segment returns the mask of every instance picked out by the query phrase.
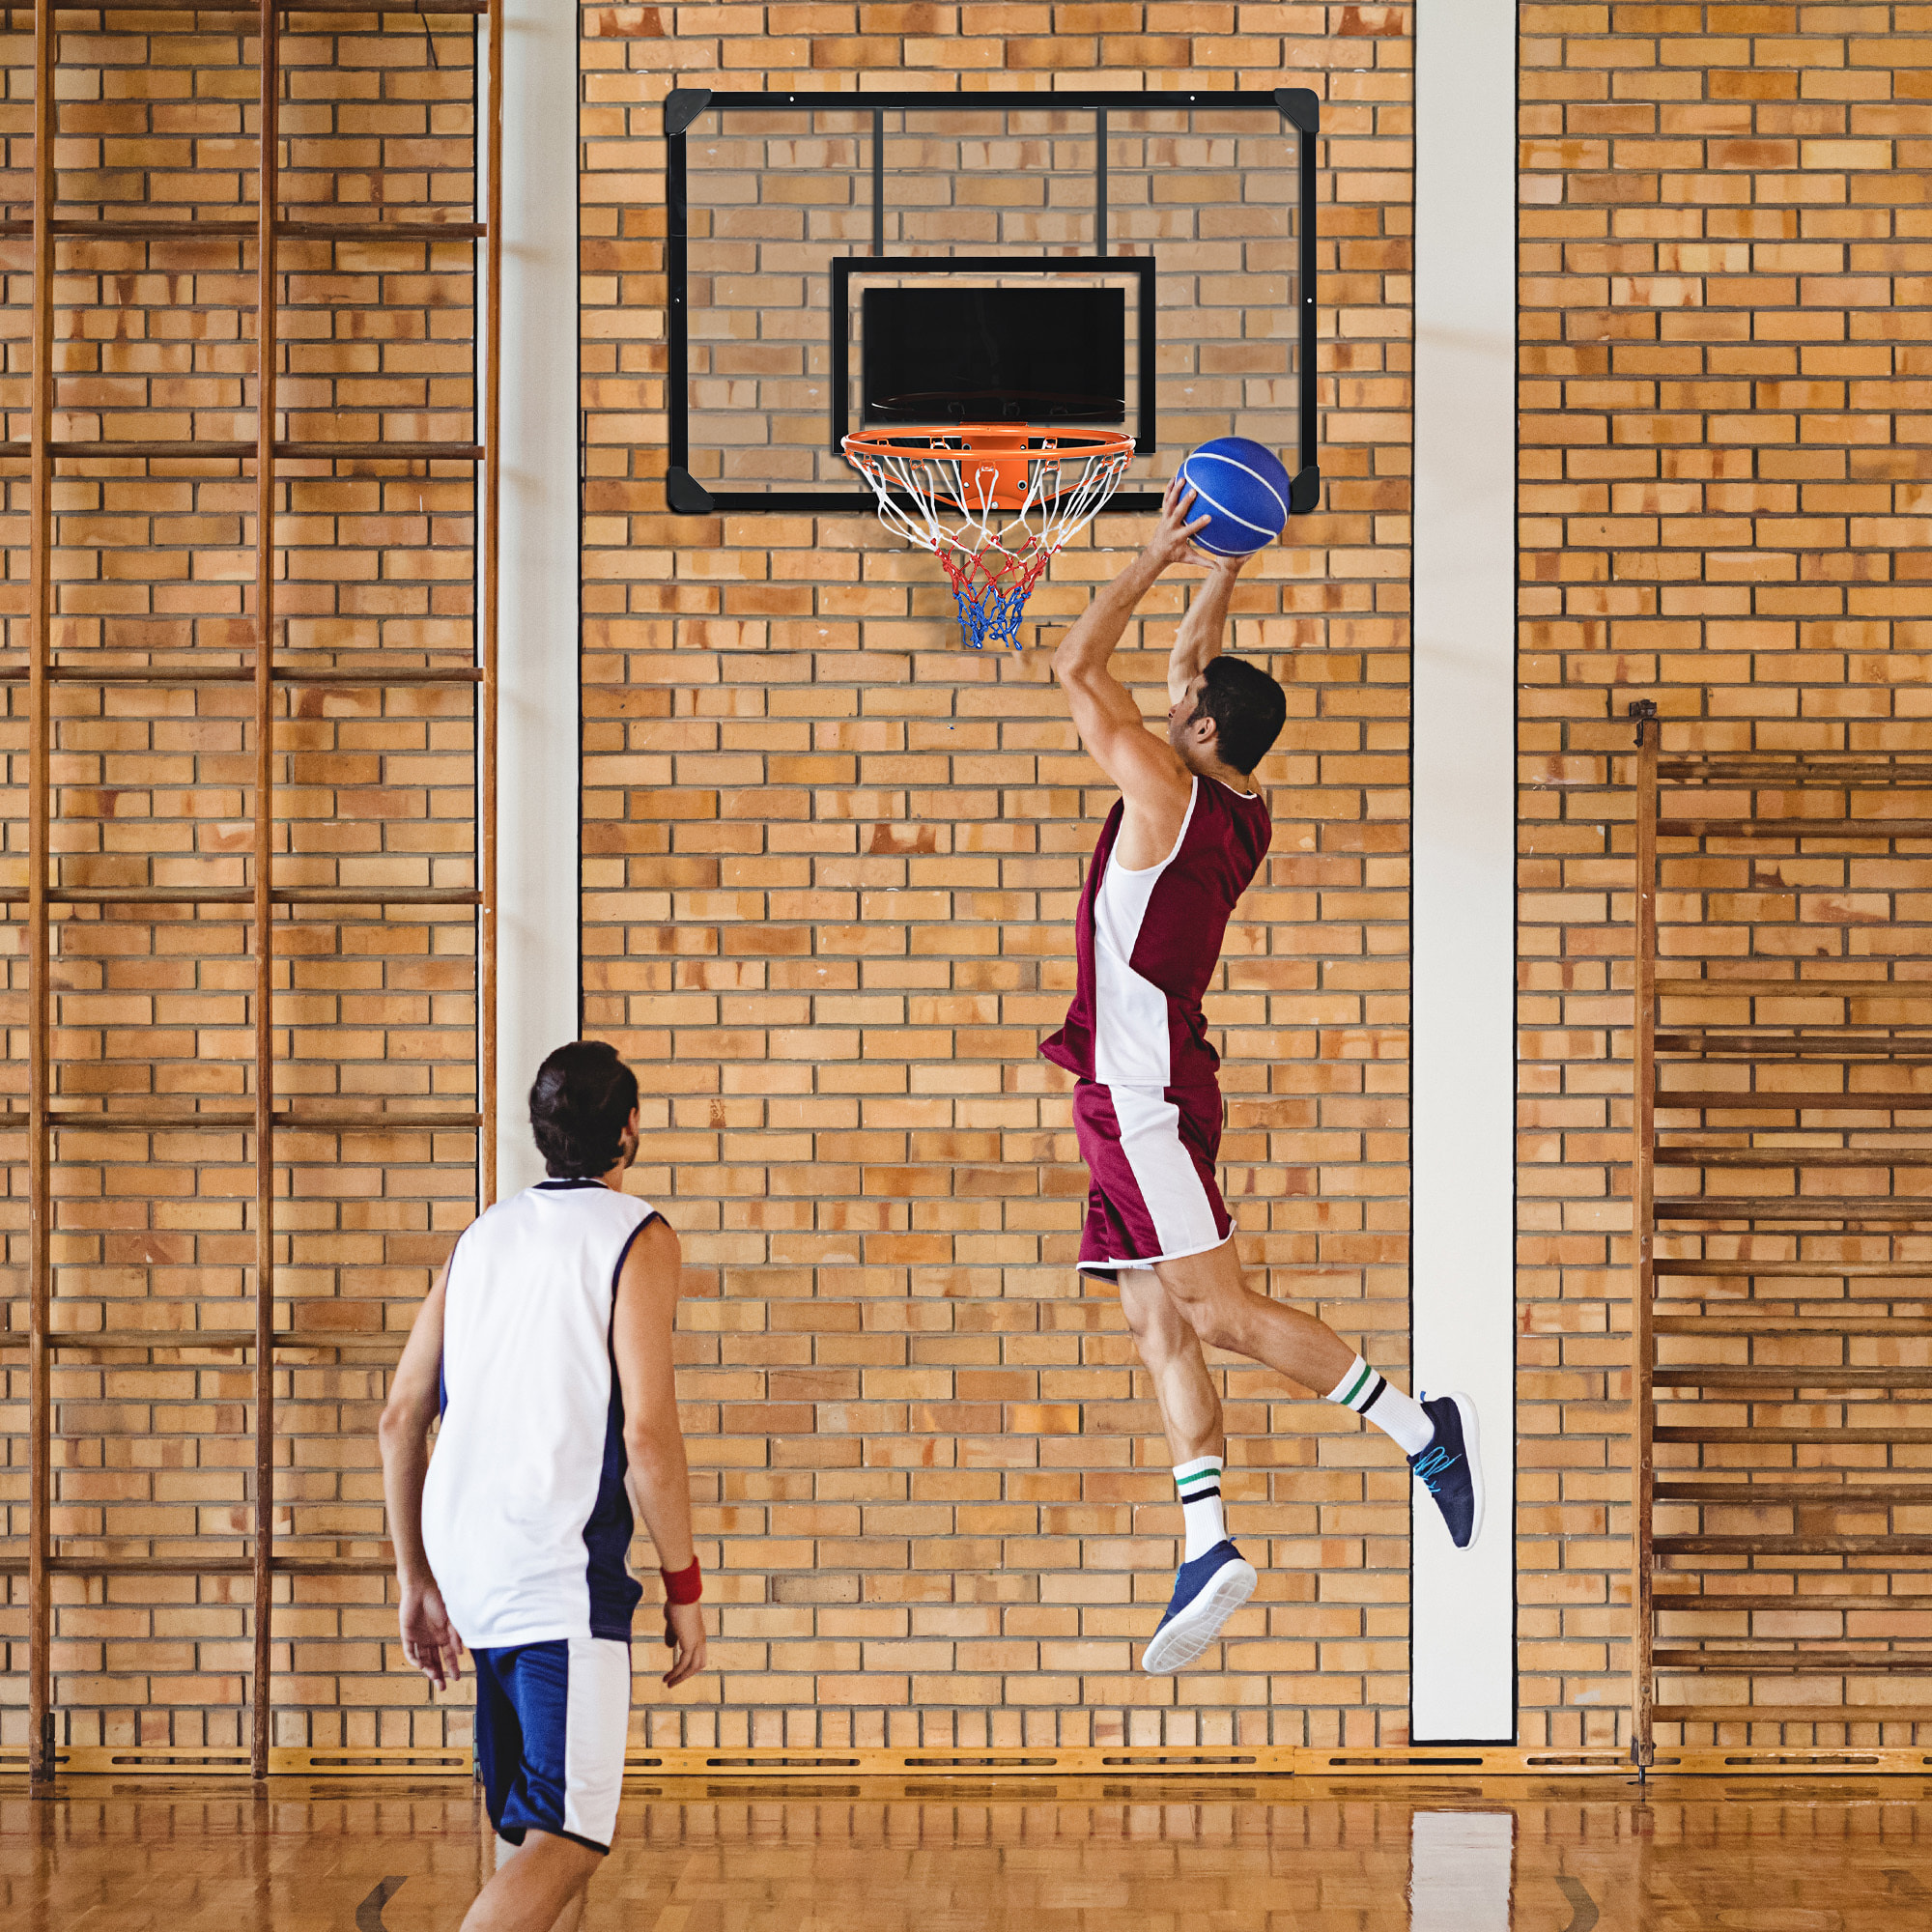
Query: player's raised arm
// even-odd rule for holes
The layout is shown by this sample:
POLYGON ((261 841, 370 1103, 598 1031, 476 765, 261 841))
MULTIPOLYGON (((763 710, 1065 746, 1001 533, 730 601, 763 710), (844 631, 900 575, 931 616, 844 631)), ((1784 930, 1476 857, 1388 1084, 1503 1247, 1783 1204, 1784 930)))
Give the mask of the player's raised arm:
POLYGON ((1229 607, 1236 582, 1249 555, 1219 556, 1194 549, 1193 559, 1208 565, 1208 577, 1196 588, 1185 615, 1177 632, 1168 666, 1167 682, 1171 701, 1178 705, 1185 698, 1192 683, 1222 651, 1229 607))
POLYGON ((1193 498, 1178 480, 1168 489, 1157 532, 1142 554, 1097 593, 1087 611, 1060 642, 1053 659, 1054 674, 1067 693, 1075 724, 1084 746, 1121 790, 1130 810, 1159 813, 1183 808, 1192 778, 1171 746, 1151 734, 1134 698, 1112 673, 1109 661, 1140 602, 1168 566, 1193 556, 1192 538, 1208 520, 1187 521, 1193 498))

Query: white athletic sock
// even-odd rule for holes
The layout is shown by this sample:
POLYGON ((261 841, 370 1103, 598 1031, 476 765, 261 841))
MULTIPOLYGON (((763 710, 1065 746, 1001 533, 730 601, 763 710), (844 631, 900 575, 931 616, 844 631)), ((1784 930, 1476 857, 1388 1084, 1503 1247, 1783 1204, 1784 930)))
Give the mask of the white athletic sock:
POLYGON ((1226 1538, 1220 1480, 1224 1464, 1222 1457, 1212 1456, 1194 1460, 1175 1467, 1174 1472, 1183 1510, 1186 1542, 1183 1561, 1193 1561, 1226 1538))
POLYGON ((1427 1448, 1435 1434, 1435 1424, 1414 1400, 1392 1385, 1357 1355, 1327 1400, 1351 1409, 1387 1433, 1408 1456, 1413 1457, 1427 1448))

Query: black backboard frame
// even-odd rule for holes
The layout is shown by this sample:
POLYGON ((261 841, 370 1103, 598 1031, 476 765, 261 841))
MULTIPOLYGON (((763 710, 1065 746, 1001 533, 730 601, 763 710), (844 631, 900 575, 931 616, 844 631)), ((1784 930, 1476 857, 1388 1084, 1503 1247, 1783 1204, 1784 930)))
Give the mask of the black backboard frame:
MULTIPOLYGON (((687 87, 670 92, 664 101, 668 228, 668 504, 675 513, 862 513, 867 502, 851 493, 814 489, 711 492, 690 474, 689 253, 686 133, 709 107, 749 111, 843 106, 883 112, 954 106, 970 110, 1091 112, 1096 116, 1097 252, 1086 257, 1042 256, 1041 270, 1137 272, 1145 328, 1137 428, 1151 439, 1136 445, 1151 452, 1155 410, 1152 328, 1154 261, 1151 255, 1115 256, 1105 252, 1107 111, 1186 106, 1276 112, 1304 137, 1297 144, 1297 420, 1303 466, 1293 479, 1291 514, 1312 512, 1320 498, 1316 393, 1316 136, 1319 131, 1319 99, 1308 88, 1197 92, 1100 91, 1073 95, 1009 91, 950 95, 927 92, 732 93, 687 87)), ((884 190, 883 143, 874 138, 873 252, 832 258, 833 302, 848 303, 850 274, 871 268, 884 272, 1019 272, 1030 258, 886 257, 883 231, 884 190)), ((845 330, 832 331, 834 373, 831 427, 834 451, 844 432, 849 373, 845 330)), ((1115 496, 1112 510, 1158 510, 1161 493, 1144 488, 1115 496)))

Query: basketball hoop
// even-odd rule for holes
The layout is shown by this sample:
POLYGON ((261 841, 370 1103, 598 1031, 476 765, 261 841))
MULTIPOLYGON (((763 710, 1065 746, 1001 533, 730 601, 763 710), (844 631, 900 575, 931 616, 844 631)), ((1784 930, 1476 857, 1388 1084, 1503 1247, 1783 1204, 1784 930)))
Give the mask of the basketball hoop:
POLYGON ((968 644, 980 649, 989 637, 1015 648, 1027 598, 1051 558, 1093 521, 1122 481, 1134 449, 1133 438, 1117 432, 1000 424, 906 428, 846 435, 841 448, 876 494, 884 527, 937 555, 952 584, 968 644))

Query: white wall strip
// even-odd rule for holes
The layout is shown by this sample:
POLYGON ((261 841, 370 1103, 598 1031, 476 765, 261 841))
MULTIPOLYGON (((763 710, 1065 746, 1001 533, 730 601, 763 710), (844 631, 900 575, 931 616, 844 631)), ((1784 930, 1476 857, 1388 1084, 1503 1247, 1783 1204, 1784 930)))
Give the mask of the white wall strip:
POLYGON ((1416 1379, 1432 1392, 1463 1389, 1480 1409, 1488 1493, 1485 1534, 1471 1552, 1456 1552, 1426 1495, 1414 1513, 1411 1724, 1415 1742, 1515 1741, 1514 1532, 1515 435, 1516 9, 1487 0, 1436 0, 1417 9, 1413 706, 1413 1325, 1416 1379))
POLYGON ((528 1086, 543 1056, 580 1031, 579 799, 579 642, 578 14, 568 0, 508 0, 504 30, 504 151, 501 405, 501 552, 499 589, 498 1060, 498 1198, 544 1177, 526 1123, 528 1086))

